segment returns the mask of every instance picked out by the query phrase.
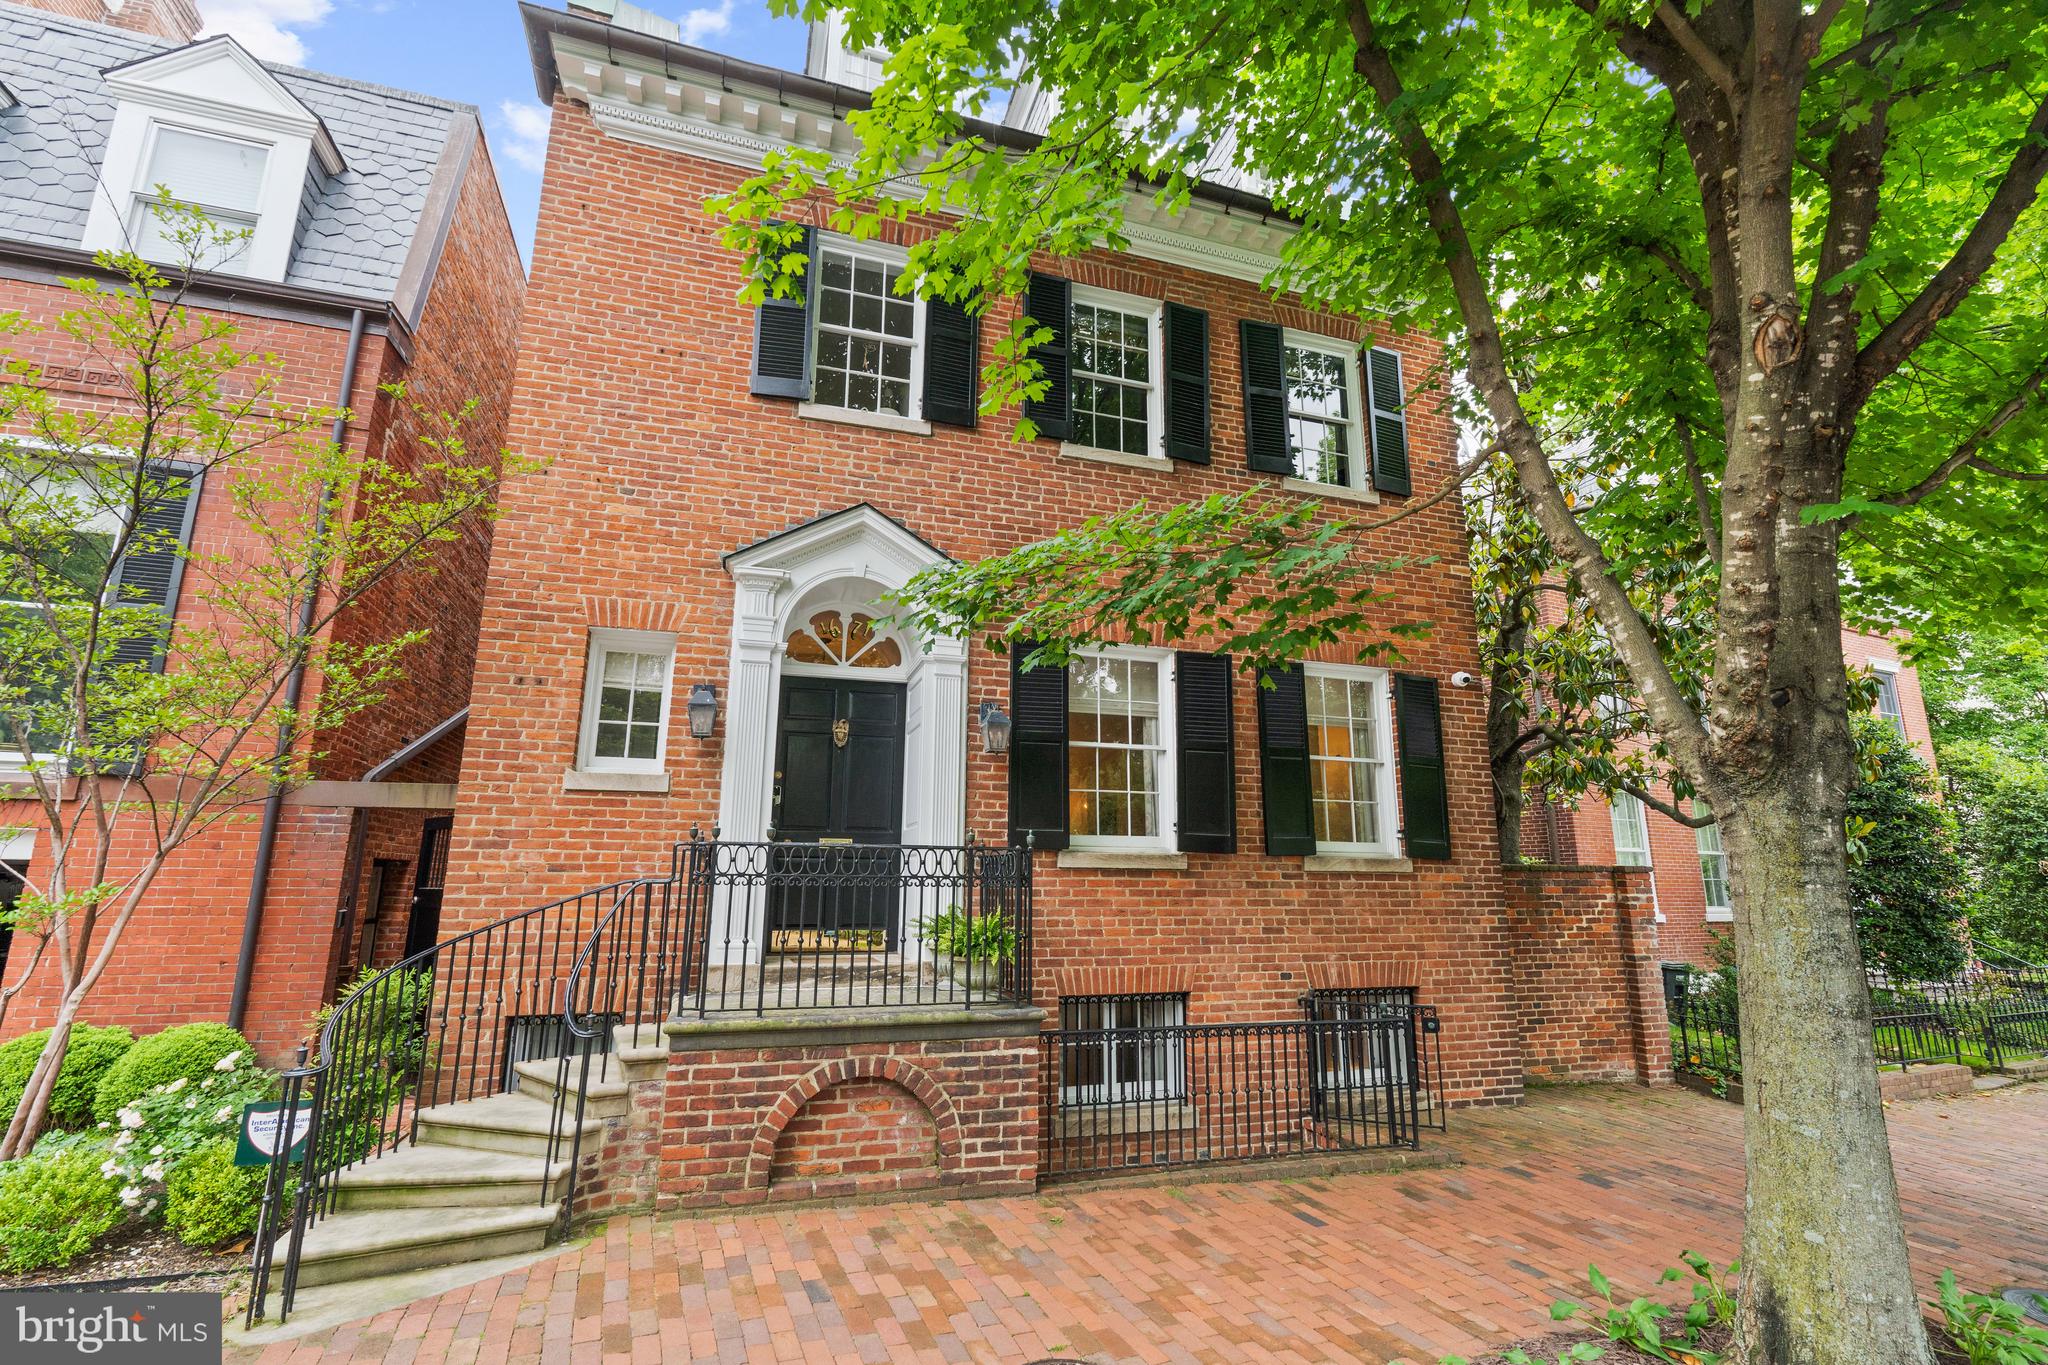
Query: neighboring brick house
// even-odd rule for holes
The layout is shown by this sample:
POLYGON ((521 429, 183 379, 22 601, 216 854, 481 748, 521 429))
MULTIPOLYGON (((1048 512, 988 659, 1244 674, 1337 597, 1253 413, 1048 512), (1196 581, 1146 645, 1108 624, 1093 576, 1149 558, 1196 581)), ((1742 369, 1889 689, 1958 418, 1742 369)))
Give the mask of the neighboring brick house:
MULTIPOLYGON (((1668 961, 1708 965, 1710 936, 1733 923, 1727 859, 1716 829, 1689 829, 1624 794, 1612 803, 1592 792, 1570 806, 1532 800, 1523 823, 1524 854, 1528 859, 1567 864, 1611 864, 1650 869, 1661 946, 1668 961)), ((1918 676, 1893 638, 1843 629, 1842 642, 1848 668, 1871 671, 1880 685, 1875 714, 1897 727, 1933 771, 1937 761, 1918 676)))
MULTIPOLYGON (((404 466, 423 457, 417 418, 379 386, 405 382, 410 401, 440 412, 478 401, 468 441, 487 452, 502 445, 525 280, 476 110, 466 105, 259 62, 225 36, 194 41, 199 18, 190 0, 53 0, 32 6, 0 2, 0 197, 0 307, 47 324, 69 304, 61 279, 98 274, 91 253, 133 237, 144 255, 157 251, 145 202, 159 182, 252 233, 240 257, 197 282, 191 305, 236 322, 240 347, 276 356, 285 405, 351 408, 345 441, 404 466)), ((229 1018, 239 974, 247 977, 242 1023, 267 1055, 287 1055, 316 1008, 363 956, 392 961, 405 945, 413 903, 426 909, 416 928, 432 942, 433 886, 414 896, 416 873, 431 842, 446 843, 490 536, 481 520, 444 552, 432 584, 399 581, 362 602, 335 629, 364 640, 424 627, 430 637, 405 658, 406 679, 388 699, 321 740, 316 782, 289 795, 278 818, 268 884, 252 888, 263 828, 255 818, 228 823, 175 855, 87 1008, 90 1019, 151 1030, 187 1020, 229 1018), (245 925, 258 923, 254 954, 244 959, 245 925)), ((64 336, 43 330, 11 342, 86 406, 116 402, 113 376, 96 371, 64 336)), ((182 534, 201 553, 225 546, 235 527, 222 478, 187 499, 182 534)), ((0 770, 0 831, 0 857, 29 866, 48 854, 35 805, 8 796, 0 770)), ((6 1021, 12 1034, 48 1018, 48 980, 17 998, 6 1021)), ((192 607, 190 583, 170 608, 192 607)))

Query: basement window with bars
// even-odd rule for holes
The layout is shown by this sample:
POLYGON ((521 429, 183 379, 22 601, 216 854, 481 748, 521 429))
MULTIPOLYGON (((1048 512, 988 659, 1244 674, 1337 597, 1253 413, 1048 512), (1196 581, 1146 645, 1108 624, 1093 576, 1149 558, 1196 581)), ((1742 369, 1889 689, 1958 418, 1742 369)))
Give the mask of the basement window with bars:
POLYGON ((828 238, 819 245, 816 300, 815 360, 811 401, 822 406, 909 419, 919 415, 922 311, 915 298, 894 292, 906 260, 900 251, 875 243, 855 244, 845 238, 828 238))
POLYGON ((1405 1081, 1412 1068, 1411 1010, 1418 1002, 1415 987, 1351 987, 1314 990, 1305 1002, 1310 1020, 1352 1026, 1321 1030, 1316 1034, 1318 1072, 1325 1084, 1336 1086, 1371 1086, 1405 1081))
POLYGON ((1187 996, 1176 992, 1062 997, 1059 1005, 1061 1030, 1083 1032, 1085 1036, 1063 1038, 1060 1045, 1060 1100, 1063 1105, 1103 1105, 1140 1101, 1177 1100, 1185 1097, 1182 1039, 1173 1030, 1186 1024, 1187 996))

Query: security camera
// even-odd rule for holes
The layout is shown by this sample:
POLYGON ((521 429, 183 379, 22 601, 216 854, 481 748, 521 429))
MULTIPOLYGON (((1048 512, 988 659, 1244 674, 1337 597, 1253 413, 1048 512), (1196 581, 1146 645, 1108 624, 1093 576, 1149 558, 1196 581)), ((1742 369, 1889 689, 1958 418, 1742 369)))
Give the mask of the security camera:
POLYGON ((1453 687, 1461 689, 1473 686, 1477 680, 1474 674, 1466 671, 1457 671, 1452 674, 1450 680, 1453 687))

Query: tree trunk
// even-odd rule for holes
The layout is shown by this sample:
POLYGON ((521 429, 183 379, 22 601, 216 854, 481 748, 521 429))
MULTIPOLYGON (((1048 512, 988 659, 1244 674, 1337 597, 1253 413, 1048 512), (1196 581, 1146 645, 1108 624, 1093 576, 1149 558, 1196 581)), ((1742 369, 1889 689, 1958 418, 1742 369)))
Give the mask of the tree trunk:
POLYGON ((1928 1365, 1931 1357, 1910 1270, 1876 1070, 1869 995, 1848 894, 1842 809, 1836 760, 1817 750, 1824 741, 1810 734, 1768 789, 1750 792, 1722 822, 1734 882, 1746 1139, 1747 1202, 1737 1356, 1751 1365, 1928 1365))
POLYGON ((76 1015, 76 1007, 67 999, 61 1006, 49 1037, 31 1073, 23 1096, 0 1143, 0 1160, 12 1160, 28 1155, 45 1126, 55 1085, 61 1073, 69 1038, 76 1015))

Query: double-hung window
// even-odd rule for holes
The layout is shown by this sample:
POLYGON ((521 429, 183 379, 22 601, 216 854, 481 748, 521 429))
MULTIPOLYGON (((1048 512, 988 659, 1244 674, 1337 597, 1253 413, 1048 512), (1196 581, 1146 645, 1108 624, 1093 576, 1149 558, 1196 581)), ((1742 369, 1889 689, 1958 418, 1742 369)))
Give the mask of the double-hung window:
POLYGON ((1384 671, 1350 666, 1310 664, 1304 670, 1311 762, 1311 793, 1317 850, 1337 854, 1394 854, 1397 830, 1390 746, 1389 684, 1384 671))
POLYGON ((1162 394, 1158 348, 1161 334, 1161 304, 1078 287, 1073 290, 1070 339, 1072 378, 1071 442, 1076 445, 1133 455, 1162 457, 1162 394))
MULTIPOLYGON (((1732 919, 1732 901, 1729 882, 1729 865, 1718 824, 1710 824, 1696 828, 1697 846, 1701 869, 1707 919, 1723 921, 1732 919)), ((1711 811, 1706 802, 1696 799, 1692 802, 1692 812, 1696 817, 1710 815, 1711 811)))
POLYGON ((654 632, 603 629, 591 631, 577 767, 591 772, 652 773, 663 770, 671 703, 675 636, 654 632))
MULTIPOLYGON (((129 227, 136 253, 152 260, 182 265, 188 253, 188 245, 175 240, 176 220, 167 220, 161 212, 158 189, 165 186, 174 198, 202 209, 215 227, 253 234, 258 223, 270 148, 260 144, 195 132, 167 125, 154 127, 142 177, 134 195, 129 227)), ((229 247, 205 254, 211 243, 199 243, 202 254, 194 263, 201 269, 241 272, 247 268, 249 236, 242 236, 229 247)))
POLYGON ((1616 864, 1624 866, 1651 867, 1646 809, 1640 799, 1627 792, 1615 792, 1611 799, 1610 809, 1616 864))
POLYGON ((1359 420, 1360 408, 1355 350, 1345 343, 1288 331, 1284 343, 1288 445, 1293 477, 1304 481, 1361 489, 1367 486, 1366 462, 1359 420))
POLYGON ((1136 994, 1132 995, 1064 997, 1060 1001, 1060 1027, 1068 1035, 1060 1041, 1060 1099, 1065 1105, 1091 1105, 1138 1101, 1177 1100, 1185 1097, 1184 1040, 1179 1031, 1186 1025, 1186 996, 1177 994, 1136 994))
POLYGON ((1873 666, 1878 688, 1874 712, 1895 730, 1902 738, 1906 736, 1906 727, 1898 687, 1898 678, 1896 666, 1878 665, 1873 666))
POLYGON ((1068 671, 1069 775, 1069 817, 1073 848, 1169 849, 1173 835, 1172 713, 1171 655, 1159 650, 1115 649, 1080 655, 1071 662, 1068 671))
POLYGON ((56 464, 22 482, 0 483, 0 505, 23 550, 0 565, 0 626, 6 626, 7 657, 0 664, 0 748, 0 770, 56 763, 73 731, 65 716, 70 694, 71 657, 62 644, 60 633, 69 633, 74 642, 82 638, 82 616, 97 603, 96 593, 109 578, 110 558, 126 522, 113 497, 126 490, 124 480, 107 484, 56 464), (22 752, 13 718, 25 717, 30 752, 22 752))
POLYGON ((856 412, 910 419, 919 414, 922 311, 915 298, 895 292, 906 256, 895 247, 828 236, 819 245, 812 403, 856 412))

